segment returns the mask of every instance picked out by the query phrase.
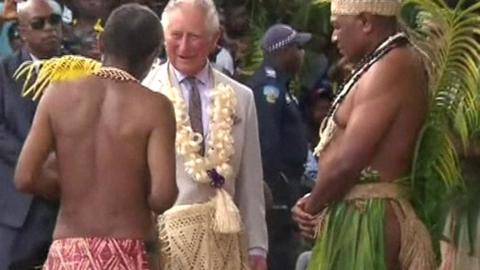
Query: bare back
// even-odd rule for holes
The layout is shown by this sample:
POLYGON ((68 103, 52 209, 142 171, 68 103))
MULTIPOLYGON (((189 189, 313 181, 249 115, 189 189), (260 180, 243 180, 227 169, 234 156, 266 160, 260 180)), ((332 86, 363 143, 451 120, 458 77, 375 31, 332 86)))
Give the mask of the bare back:
MULTIPOLYGON (((148 156, 149 139, 159 123, 165 123, 165 118, 170 117, 171 104, 163 96, 149 91, 137 83, 108 80, 92 76, 77 82, 62 83, 52 90, 58 92, 51 95, 50 114, 60 174, 61 206, 54 238, 82 236, 105 236, 121 238, 134 238, 147 239, 153 234, 153 218, 148 198, 152 190, 148 156)), ((174 126, 166 125, 164 129, 165 134, 175 133, 174 126)), ((173 149, 162 149, 167 152, 173 149)))
POLYGON ((421 62, 417 55, 410 47, 394 49, 370 68, 361 78, 339 109, 335 117, 338 127, 332 142, 323 154, 323 159, 328 161, 330 156, 334 156, 343 149, 348 149, 344 157, 348 159, 355 159, 360 165, 361 169, 369 167, 379 172, 382 181, 393 181, 409 175, 415 145, 427 111, 427 79, 421 62))

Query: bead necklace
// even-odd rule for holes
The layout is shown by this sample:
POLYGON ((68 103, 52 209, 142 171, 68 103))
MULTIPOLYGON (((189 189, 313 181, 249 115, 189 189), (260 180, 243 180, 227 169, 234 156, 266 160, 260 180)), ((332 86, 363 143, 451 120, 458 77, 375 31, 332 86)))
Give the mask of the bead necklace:
POLYGON ((341 89, 339 94, 334 101, 327 115, 320 126, 319 133, 320 140, 314 151, 315 155, 319 155, 322 150, 326 147, 331 140, 336 126, 335 122, 333 118, 345 97, 349 94, 353 87, 368 69, 390 51, 400 45, 408 41, 407 34, 400 32, 389 37, 383 42, 371 53, 362 59, 355 67, 351 74, 341 85, 339 89, 341 89))
POLYGON ((98 70, 93 72, 92 74, 94 75, 102 78, 115 80, 123 82, 138 82, 140 81, 127 72, 118 68, 112 67, 102 67, 98 70))

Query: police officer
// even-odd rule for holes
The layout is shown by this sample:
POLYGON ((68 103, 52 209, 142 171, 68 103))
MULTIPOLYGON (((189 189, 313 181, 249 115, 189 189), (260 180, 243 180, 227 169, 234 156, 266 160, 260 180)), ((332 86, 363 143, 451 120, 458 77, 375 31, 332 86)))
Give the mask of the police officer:
POLYGON ((299 71, 303 61, 304 53, 302 46, 311 39, 311 33, 299 33, 289 26, 282 24, 278 24, 269 28, 262 41, 262 48, 264 52, 264 60, 262 65, 255 73, 248 84, 253 89, 257 109, 259 130, 264 178, 273 193, 274 205, 267 215, 269 234, 269 269, 274 270, 279 269, 286 270, 293 269, 295 260, 297 243, 294 239, 294 227, 290 215, 290 208, 299 195, 298 190, 308 149, 305 126, 296 99, 289 89, 290 82, 299 71))

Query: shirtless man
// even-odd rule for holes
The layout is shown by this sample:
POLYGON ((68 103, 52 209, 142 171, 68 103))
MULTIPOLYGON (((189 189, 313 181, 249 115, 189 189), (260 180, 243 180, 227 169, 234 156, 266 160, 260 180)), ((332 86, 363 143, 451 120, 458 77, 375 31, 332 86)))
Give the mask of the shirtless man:
POLYGON ((398 26, 395 16, 401 7, 397 0, 373 1, 333 0, 332 5, 332 24, 334 28, 332 39, 337 45, 341 54, 350 62, 358 63, 353 75, 343 87, 323 128, 317 152, 321 169, 311 195, 299 200, 293 210, 293 215, 304 235, 312 237, 317 228, 317 238, 309 269, 432 269, 431 244, 428 234, 411 207, 401 194, 399 180, 409 176, 415 145, 427 111, 427 80, 422 63, 416 52, 409 45, 405 35, 397 32, 398 26), (410 247, 413 255, 408 259, 405 253, 410 247), (404 222, 415 225, 411 227, 401 226, 404 222), (415 243, 403 242, 413 237, 415 243), (320 214, 320 226, 316 218, 320 214))
POLYGON ((141 86, 139 82, 146 74, 157 55, 162 38, 162 32, 158 17, 148 8, 135 4, 127 4, 115 10, 107 22, 101 40, 101 46, 104 56, 101 70, 77 80, 51 84, 42 98, 30 132, 18 162, 15 179, 18 190, 35 193, 39 189, 49 191, 58 188, 61 206, 49 256, 44 269, 62 269, 60 264, 70 263, 71 269, 148 269, 148 264, 145 255, 145 241, 155 241, 155 219, 151 213, 161 214, 174 203, 177 193, 175 181, 175 122, 172 105, 168 99, 141 86), (51 150, 56 153, 60 175, 57 182, 51 182, 46 190, 39 177, 41 169, 51 150))

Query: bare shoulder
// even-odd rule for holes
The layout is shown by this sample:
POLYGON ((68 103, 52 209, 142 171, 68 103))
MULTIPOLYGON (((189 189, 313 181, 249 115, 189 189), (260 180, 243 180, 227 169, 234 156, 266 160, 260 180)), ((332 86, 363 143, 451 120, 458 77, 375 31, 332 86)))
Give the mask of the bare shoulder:
POLYGON ((150 106, 157 107, 159 106, 157 105, 162 105, 159 107, 168 107, 173 106, 171 102, 166 96, 161 93, 152 91, 146 87, 142 85, 138 84, 137 86, 142 92, 145 96, 146 101, 148 102, 150 106))
POLYGON ((398 97, 411 94, 413 92, 419 93, 424 91, 426 88, 427 79, 425 70, 419 54, 412 48, 408 46, 407 47, 397 48, 391 51, 370 68, 360 83, 365 90, 363 91, 365 95, 383 93, 388 92, 388 93, 398 97))
POLYGON ((408 74, 413 73, 422 73, 424 69, 421 59, 420 54, 413 47, 409 46, 404 46, 406 47, 402 47, 394 49, 384 57, 385 61, 380 61, 380 66, 391 69, 394 71, 404 71, 408 74))
POLYGON ((173 112, 173 106, 170 100, 164 95, 160 93, 152 91, 146 87, 137 83, 134 87, 136 87, 139 93, 141 93, 141 103, 138 103, 143 109, 149 112, 151 116, 155 118, 160 117, 166 117, 166 115, 170 116, 171 112, 173 112))
POLYGON ((43 94, 41 98, 43 103, 63 104, 68 101, 71 97, 73 89, 77 89, 77 82, 71 81, 62 81, 56 82, 51 83, 43 90, 43 94))

